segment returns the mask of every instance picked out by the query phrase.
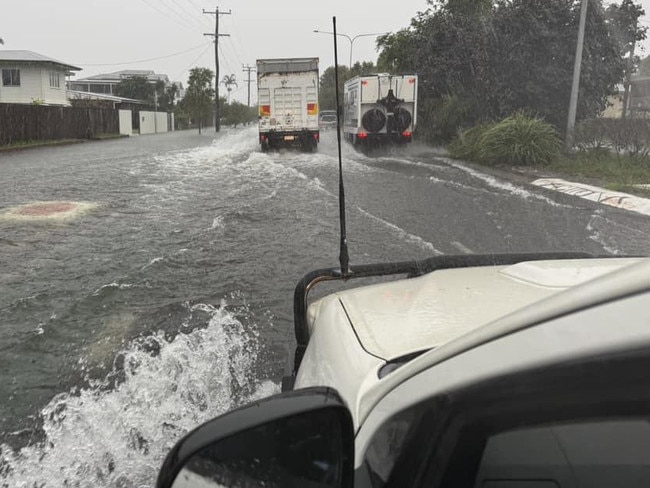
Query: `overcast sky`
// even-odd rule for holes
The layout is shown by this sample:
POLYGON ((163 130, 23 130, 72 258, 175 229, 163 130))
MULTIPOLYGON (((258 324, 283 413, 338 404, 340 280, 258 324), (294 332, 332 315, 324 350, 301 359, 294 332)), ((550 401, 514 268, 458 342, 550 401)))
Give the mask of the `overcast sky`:
MULTIPOLYGON (((309 0, 219 0, 215 3, 197 0, 2 0, 3 7, 0 16, 0 36, 6 42, 0 49, 15 50, 30 50, 83 68, 76 78, 125 69, 150 69, 186 84, 190 67, 200 66, 214 69, 214 52, 211 38, 203 36, 204 32, 214 32, 214 15, 202 15, 202 9, 214 11, 216 6, 232 14, 220 16, 220 32, 231 36, 220 38, 221 76, 234 73, 239 84, 232 98, 246 102, 246 75, 242 70, 242 64, 254 65, 257 58, 292 57, 320 57, 321 71, 333 64, 333 45, 330 35, 313 33, 314 29, 332 31, 332 16, 337 16, 337 32, 353 37, 362 34, 384 33, 406 27, 417 12, 426 9, 426 0, 327 0, 320 2, 309 0)), ((353 44, 353 61, 376 61, 375 37, 358 37, 353 44)), ((351 42, 339 36, 339 64, 348 64, 351 42)), ((650 0, 641 0, 645 9, 650 15, 650 0)), ((650 53, 650 41, 646 41, 646 55, 650 53)))

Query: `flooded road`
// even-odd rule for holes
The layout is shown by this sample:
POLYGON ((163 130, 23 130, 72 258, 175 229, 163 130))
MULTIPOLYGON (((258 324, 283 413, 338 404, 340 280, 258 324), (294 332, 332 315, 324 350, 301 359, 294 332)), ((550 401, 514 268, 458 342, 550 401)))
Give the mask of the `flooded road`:
MULTIPOLYGON (((337 265, 338 241, 337 161, 334 133, 325 133, 318 154, 259 152, 255 127, 200 135, 185 132, 0 154, 0 456, 0 486, 77 486, 153 486, 162 458, 181 435, 198 424, 244 402, 276 391, 293 345, 292 302, 294 284, 310 269, 337 265), (19 205, 49 201, 83 202, 85 210, 64 219, 9 219, 7 211, 19 205)), ((344 147, 350 254, 352 263, 413 259, 439 254, 572 250, 604 254, 650 254, 650 218, 505 180, 446 159, 417 144, 404 153, 369 158, 344 147)))

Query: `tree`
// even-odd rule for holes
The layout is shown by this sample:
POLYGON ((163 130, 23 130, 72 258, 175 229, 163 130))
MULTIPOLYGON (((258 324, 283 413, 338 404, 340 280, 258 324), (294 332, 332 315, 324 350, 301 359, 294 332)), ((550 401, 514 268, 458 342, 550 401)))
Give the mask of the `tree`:
POLYGON ((225 75, 222 80, 221 83, 222 84, 226 87, 228 93, 227 102, 230 103, 230 94, 232 90, 233 85, 237 87, 238 86, 236 80, 235 76, 236 75, 233 74, 229 75, 225 75))
MULTIPOLYGON (((427 110, 428 116, 419 120, 431 124, 426 130, 453 136, 459 127, 470 126, 483 120, 501 119, 521 110, 538 114, 561 130, 566 123, 581 0, 439 0, 428 2, 430 8, 413 18, 408 28, 378 39, 380 53, 378 63, 382 69, 419 72, 420 78, 420 108, 427 110), (439 130, 443 124, 450 124, 443 130, 439 130)), ((616 84, 623 80, 624 68, 618 43, 611 33, 601 0, 591 0, 588 13, 577 118, 595 116, 603 110, 616 84)))
POLYGON ((256 107, 250 107, 237 101, 232 101, 234 102, 224 104, 223 110, 224 122, 235 127, 240 124, 244 124, 256 120, 258 112, 256 107))
MULTIPOLYGON (((336 97, 335 74, 334 65, 324 71, 320 78, 319 105, 321 110, 337 110, 336 97)), ((339 80, 339 91, 341 98, 343 95, 344 82, 356 76, 364 75, 377 72, 377 70, 373 62, 357 62, 350 68, 339 64, 338 72, 339 80)))
POLYGON ((144 101, 153 106, 155 89, 154 85, 150 83, 146 77, 140 76, 131 76, 120 81, 115 88, 115 95, 126 98, 129 98, 144 101))
POLYGON ((614 4, 610 4, 607 8, 606 12, 608 25, 613 36, 618 41, 621 57, 627 56, 625 67, 623 106, 622 118, 626 118, 632 74, 636 70, 640 63, 640 58, 634 55, 635 47, 637 43, 646 39, 647 31, 647 27, 640 25, 639 19, 646 14, 641 5, 635 3, 631 0, 623 0, 620 5, 614 4))
POLYGON ((188 84, 185 96, 183 99, 183 108, 191 118, 195 119, 198 125, 200 135, 204 121, 210 117, 212 113, 212 106, 215 93, 212 87, 213 72, 207 68, 197 68, 190 69, 188 84))
POLYGON ((378 71, 394 73, 414 71, 414 57, 418 47, 415 41, 416 33, 410 29, 403 29, 394 33, 387 34, 378 37, 376 42, 377 48, 380 52, 377 62, 378 71))

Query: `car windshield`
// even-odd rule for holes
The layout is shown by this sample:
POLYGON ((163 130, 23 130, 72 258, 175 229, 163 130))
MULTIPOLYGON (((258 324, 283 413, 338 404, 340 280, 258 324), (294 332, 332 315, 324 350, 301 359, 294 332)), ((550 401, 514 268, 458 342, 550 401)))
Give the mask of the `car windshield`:
MULTIPOLYGON (((393 6, 335 0, 315 8, 305 2, 219 2, 219 7, 196 1, 63 2, 10 2, 0 29, 0 486, 153 486, 162 459, 176 440, 200 423, 251 400, 276 393, 294 348, 293 295, 296 284, 311 269, 339 267, 340 221, 337 138, 340 134, 345 189, 347 241, 351 265, 418 260, 433 256, 563 251, 607 255, 647 255, 650 251, 650 64, 647 35, 649 0, 407 0, 393 6), (334 39, 337 44, 338 74, 335 70, 334 39)), ((411 297, 386 295, 381 300, 402 305, 411 297)))

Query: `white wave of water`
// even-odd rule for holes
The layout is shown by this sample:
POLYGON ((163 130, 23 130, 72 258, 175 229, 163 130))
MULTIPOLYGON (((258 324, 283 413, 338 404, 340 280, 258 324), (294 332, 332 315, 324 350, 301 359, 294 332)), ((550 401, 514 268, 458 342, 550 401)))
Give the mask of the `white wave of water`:
POLYGON ((504 181, 498 179, 492 176, 473 169, 463 165, 451 159, 439 157, 441 160, 453 167, 463 171, 478 179, 482 180, 490 187, 501 190, 524 199, 536 199, 556 207, 573 208, 559 203, 545 196, 527 190, 520 186, 504 181))
POLYGON ((200 424, 247 401, 275 393, 278 389, 273 382, 256 380, 251 373, 257 357, 257 341, 223 305, 217 308, 206 304, 194 309, 211 314, 208 326, 167 340, 161 332, 139 340, 118 355, 113 373, 103 382, 92 383, 89 387, 57 395, 42 411, 44 439, 17 452, 5 445, 0 446, 0 486, 13 488, 88 487, 153 487, 162 461, 175 442, 186 433, 200 424))

